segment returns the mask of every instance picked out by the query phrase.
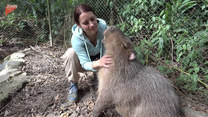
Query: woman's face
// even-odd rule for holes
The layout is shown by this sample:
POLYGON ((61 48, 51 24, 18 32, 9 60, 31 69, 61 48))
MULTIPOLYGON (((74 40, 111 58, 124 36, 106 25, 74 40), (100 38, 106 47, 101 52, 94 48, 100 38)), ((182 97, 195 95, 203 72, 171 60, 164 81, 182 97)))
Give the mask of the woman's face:
POLYGON ((79 17, 79 23, 81 23, 77 25, 81 28, 82 28, 87 35, 88 36, 95 36, 97 33, 98 28, 97 27, 97 19, 95 15, 94 16, 93 12, 89 11, 90 12, 85 12, 81 13, 81 15, 79 17))

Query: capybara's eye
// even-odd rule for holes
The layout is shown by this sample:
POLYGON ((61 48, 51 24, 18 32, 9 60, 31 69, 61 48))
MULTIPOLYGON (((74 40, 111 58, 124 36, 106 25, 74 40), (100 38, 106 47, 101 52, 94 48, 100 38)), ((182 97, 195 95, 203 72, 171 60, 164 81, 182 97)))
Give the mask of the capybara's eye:
POLYGON ((113 30, 113 27, 111 27, 110 30, 113 30))

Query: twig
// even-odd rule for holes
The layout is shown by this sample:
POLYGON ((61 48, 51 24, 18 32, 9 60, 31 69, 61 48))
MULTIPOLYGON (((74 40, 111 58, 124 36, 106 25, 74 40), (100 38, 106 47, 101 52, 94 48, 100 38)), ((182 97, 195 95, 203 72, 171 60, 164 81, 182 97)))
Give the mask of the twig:
POLYGON ((31 46, 29 47, 37 53, 42 54, 40 55, 47 57, 45 58, 52 59, 50 57, 42 53, 33 47, 31 46))
MULTIPOLYGON (((121 16, 117 16, 119 19, 120 17, 121 22, 124 23, 124 21, 121 16)), ((119 11, 116 9, 119 9, 115 6, 114 6, 116 11, 119 11)))
POLYGON ((148 64, 149 54, 147 52, 146 58, 145 62, 146 60, 146 67, 148 64))
POLYGON ((0 112, 4 110, 5 108, 9 106, 9 103, 5 104, 7 105, 3 105, 5 106, 1 108, 0 111, 0 112))
POLYGON ((124 21, 120 15, 119 17, 123 24, 124 21))
POLYGON ((51 10, 50 1, 48 0, 47 1, 48 15, 48 17, 47 17, 49 24, 48 22, 49 28, 49 36, 50 42, 50 46, 53 46, 52 33, 52 27, 51 14, 51 10))
MULTIPOLYGON (((170 68, 174 69, 180 72, 185 74, 186 75, 191 78, 191 74, 190 74, 175 66, 168 64, 167 64, 163 62, 161 63, 164 64, 164 65, 169 67, 170 68)), ((204 83, 203 81, 198 78, 197 81, 198 82, 205 86, 207 88, 208 88, 208 84, 204 83)), ((152 55, 150 55, 150 57, 153 61, 157 62, 158 60, 152 55)))
POLYGON ((34 47, 30 46, 31 49, 40 54, 43 56, 46 56, 44 57, 48 58, 49 62, 55 67, 56 67, 54 63, 50 60, 52 58, 48 56, 35 49, 34 47))
POLYGON ((171 60, 173 66, 173 47, 174 49, 173 45, 174 47, 172 38, 170 38, 171 40, 171 48, 172 46, 171 51, 171 60))
MULTIPOLYGON (((172 68, 179 71, 183 73, 189 77, 191 77, 191 74, 188 73, 179 68, 176 67, 169 64, 166 64, 170 67, 168 68, 172 68)), ((198 78, 197 81, 203 85, 207 88, 208 88, 208 84, 205 83, 198 78)))

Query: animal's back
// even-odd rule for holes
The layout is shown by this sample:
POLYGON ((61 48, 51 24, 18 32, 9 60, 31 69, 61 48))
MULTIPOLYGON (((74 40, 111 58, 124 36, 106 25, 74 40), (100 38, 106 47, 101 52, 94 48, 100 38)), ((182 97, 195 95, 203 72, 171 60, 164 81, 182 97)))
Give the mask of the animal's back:
POLYGON ((143 78, 143 81, 145 81, 139 84, 143 87, 143 91, 144 90, 141 94, 142 101, 141 102, 142 112, 141 110, 141 115, 138 116, 145 117, 180 117, 179 113, 180 111, 180 109, 178 103, 178 98, 175 93, 172 85, 167 79, 156 70, 150 67, 146 67, 143 72, 142 70, 138 76, 139 78, 143 78))
MULTIPOLYGON (((116 101, 120 100, 117 104, 117 110, 125 116, 123 117, 180 117, 179 112, 180 112, 178 103, 178 99, 176 95, 172 86, 168 80, 156 70, 150 67, 142 67, 142 69, 140 65, 140 69, 141 68, 133 78, 129 79, 130 81, 126 82, 122 82, 124 83, 119 85, 117 83, 116 87, 120 90, 113 95, 117 95, 119 92, 118 97, 121 93, 123 98, 119 99, 115 99, 116 101)), ((128 79, 128 76, 123 76, 123 78, 128 79)))

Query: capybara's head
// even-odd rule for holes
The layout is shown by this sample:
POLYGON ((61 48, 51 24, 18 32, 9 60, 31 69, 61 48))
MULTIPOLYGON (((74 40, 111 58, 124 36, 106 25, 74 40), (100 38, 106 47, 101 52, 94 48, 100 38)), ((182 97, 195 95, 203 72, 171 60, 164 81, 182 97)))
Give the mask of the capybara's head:
POLYGON ((104 32, 104 37, 103 41, 106 51, 107 54, 114 55, 119 53, 119 54, 123 53, 121 54, 127 55, 125 56, 129 59, 127 60, 134 60, 136 57, 132 42, 131 41, 127 36, 125 36, 123 32, 118 28, 114 26, 110 26, 112 27, 108 27, 104 32))

